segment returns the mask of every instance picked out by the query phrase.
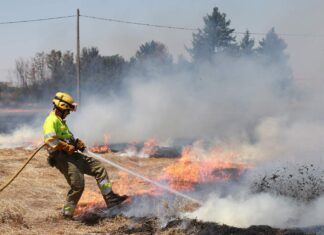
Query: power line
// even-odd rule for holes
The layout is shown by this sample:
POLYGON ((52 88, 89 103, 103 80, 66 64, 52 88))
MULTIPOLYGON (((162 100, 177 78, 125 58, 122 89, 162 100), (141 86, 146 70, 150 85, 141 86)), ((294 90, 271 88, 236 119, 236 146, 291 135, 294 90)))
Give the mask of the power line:
POLYGON ((36 19, 22 20, 12 21, 0 22, 0 25, 10 24, 23 23, 33 22, 44 21, 52 20, 63 19, 68 18, 75 17, 75 15, 71 15, 67 16, 62 16, 56 17, 42 18, 36 19))
POLYGON ((93 16, 83 15, 79 15, 82 17, 94 19, 106 21, 121 23, 128 24, 138 25, 145 26, 160 28, 165 28, 170 29, 181 30, 194 31, 198 30, 198 28, 194 28, 180 27, 172 26, 160 25, 145 23, 135 22, 123 20, 119 20, 110 18, 106 18, 93 16))
MULTIPOLYGON (((147 23, 137 22, 122 20, 115 19, 111 18, 106 18, 93 16, 83 15, 79 15, 82 17, 100 20, 113 22, 126 24, 130 24, 144 26, 160 28, 172 29, 177 30, 195 31, 199 30, 198 28, 182 27, 173 26, 161 25, 151 24, 147 23)), ((324 35, 316 34, 298 34, 280 33, 275 33, 280 36, 297 37, 324 37, 324 35)), ((265 35, 268 33, 257 33, 249 32, 250 35, 265 35)), ((235 31, 232 33, 240 35, 244 35, 247 33, 245 32, 235 32, 235 31)))
MULTIPOLYGON (((199 30, 198 28, 184 27, 173 26, 167 25, 162 25, 131 21, 108 18, 94 16, 84 15, 79 15, 82 17, 86 18, 99 20, 112 22, 119 23, 137 25, 151 27, 159 28, 163 28, 175 30, 195 31, 199 30)), ((54 20, 76 17, 76 15, 70 15, 66 16, 53 17, 34 19, 24 20, 10 21, 0 22, 0 25, 21 23, 36 22, 54 20)), ((281 33, 275 33, 279 36, 286 37, 316 37, 320 38, 324 37, 324 35, 322 34, 303 34, 281 33)), ((261 36, 266 35, 266 33, 254 32, 249 32, 250 35, 257 35, 261 36)), ((246 34, 246 32, 235 32, 234 30, 233 34, 242 35, 246 34)))
MULTIPOLYGON (((281 36, 285 37, 283 36, 294 37, 324 37, 324 35, 322 34, 300 34, 284 33, 278 33, 276 32, 277 35, 281 36)), ((268 33, 254 33, 249 31, 249 34, 252 35, 265 35, 268 33)), ((246 34, 246 32, 232 32, 235 34, 246 34)))

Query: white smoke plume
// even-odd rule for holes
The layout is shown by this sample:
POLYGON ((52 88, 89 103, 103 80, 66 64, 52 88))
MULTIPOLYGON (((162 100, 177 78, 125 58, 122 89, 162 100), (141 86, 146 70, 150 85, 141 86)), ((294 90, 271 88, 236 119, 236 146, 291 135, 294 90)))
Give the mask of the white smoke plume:
MULTIPOLYGON (((249 59, 232 59, 225 56, 214 64, 206 64, 189 71, 167 72, 163 75, 153 75, 149 78, 139 77, 129 77, 124 86, 124 91, 108 98, 88 97, 82 100, 81 108, 78 113, 72 113, 67 121, 75 136, 85 140, 89 144, 102 141, 104 134, 109 134, 113 143, 124 142, 143 141, 149 138, 155 138, 160 142, 168 142, 179 139, 206 139, 213 144, 230 146, 241 153, 243 157, 266 167, 271 162, 296 164, 297 162, 313 163, 319 165, 323 162, 324 138, 323 120, 324 108, 322 104, 323 95, 320 89, 298 87, 295 93, 288 89, 284 90, 281 85, 283 72, 280 67, 263 65, 257 61, 249 59)), ((244 193, 221 195, 213 193, 203 206, 190 216, 238 226, 248 226, 254 224, 266 224, 276 226, 305 226, 323 223, 323 196, 309 203, 297 202, 293 199, 268 193, 252 194, 245 188, 244 193)), ((9 138, 20 139, 14 132, 12 136, 0 136, 0 142, 10 144, 9 138)))
MULTIPOLYGON (((128 79, 125 92, 103 100, 95 98, 89 99, 84 103, 81 112, 73 117, 73 127, 87 142, 98 142, 104 134, 110 134, 112 142, 123 142, 142 141, 149 138, 156 138, 161 142, 180 139, 205 139, 216 145, 226 145, 241 153, 242 157, 266 168, 275 162, 277 166, 310 163, 320 165, 323 160, 324 123, 322 118, 323 108, 320 101, 324 98, 320 90, 294 86, 291 90, 282 88, 282 71, 279 66, 264 66, 260 62, 244 58, 233 60, 227 56, 213 64, 206 64, 190 72, 178 72, 144 78, 134 77, 128 79)), ((250 193, 248 185, 242 185, 242 190, 224 196, 224 192, 211 193, 205 204, 198 210, 185 216, 242 227, 259 224, 265 224, 278 227, 309 226, 323 223, 322 206, 324 199, 322 195, 310 202, 297 201, 293 198, 268 192, 250 193)))
POLYGON ((233 62, 225 56, 216 66, 207 64, 192 72, 178 72, 146 78, 133 77, 128 79, 125 92, 105 100, 95 99, 87 99, 83 105, 81 113, 73 117, 73 127, 89 141, 98 141, 105 133, 109 133, 113 142, 124 142, 144 140, 148 138, 155 138, 161 141, 180 138, 209 138, 217 140, 230 139, 243 141, 241 140, 249 137, 256 125, 266 117, 283 115, 288 108, 289 103, 287 97, 280 95, 277 88, 280 77, 280 71, 275 67, 266 68, 255 61, 239 59, 233 62), (87 128, 91 124, 91 131, 87 128))
POLYGON ((296 86, 285 90, 281 88, 283 72, 279 66, 264 66, 261 62, 246 58, 234 60, 226 56, 212 64, 201 65, 199 69, 155 75, 148 78, 136 77, 129 77, 124 87, 125 91, 105 99, 93 97, 85 99, 79 113, 71 115, 71 123, 74 133, 90 143, 101 142, 104 134, 109 134, 111 142, 124 142, 143 141, 149 138, 156 138, 159 143, 164 142, 172 143, 174 139, 207 139, 217 144, 231 144, 255 160, 274 159, 297 159, 304 160, 305 156, 309 159, 318 159, 324 149, 322 142, 324 135, 321 115, 324 111, 320 102, 323 95, 318 89, 304 89, 296 86))
POLYGON ((230 195, 226 197, 221 197, 215 194, 210 196, 206 203, 199 209, 192 213, 186 214, 187 217, 201 219, 199 220, 221 223, 234 226, 243 227, 247 227, 253 225, 267 225, 279 227, 302 227, 318 225, 322 224, 324 219, 323 208, 324 196, 317 199, 310 204, 297 203, 297 202, 289 198, 281 196, 275 196, 267 193, 253 194, 240 192, 236 195, 230 195))
POLYGON ((5 134, 0 134, 0 149, 3 148, 27 147, 33 146, 33 147, 37 146, 42 138, 41 133, 42 133, 40 129, 36 128, 26 125, 24 125, 14 130, 13 132, 5 134))

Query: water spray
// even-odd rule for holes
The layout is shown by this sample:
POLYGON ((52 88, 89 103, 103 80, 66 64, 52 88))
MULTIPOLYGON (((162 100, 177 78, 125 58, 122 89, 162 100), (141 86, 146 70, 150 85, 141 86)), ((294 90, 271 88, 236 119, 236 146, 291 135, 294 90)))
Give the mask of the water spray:
POLYGON ((110 160, 106 159, 101 156, 89 151, 86 149, 85 148, 85 153, 102 162, 108 163, 110 165, 118 169, 128 173, 132 175, 148 182, 171 193, 181 197, 198 204, 201 206, 203 203, 200 201, 189 196, 171 188, 167 186, 161 184, 144 176, 139 174, 124 167, 118 164, 113 162, 110 160))

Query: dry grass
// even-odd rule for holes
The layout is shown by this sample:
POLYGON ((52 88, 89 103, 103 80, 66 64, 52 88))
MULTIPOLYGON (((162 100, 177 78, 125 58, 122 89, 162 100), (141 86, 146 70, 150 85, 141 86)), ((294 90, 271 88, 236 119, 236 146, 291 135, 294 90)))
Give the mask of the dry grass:
MULTIPOLYGON (((4 191, 0 193, 0 234, 103 234, 123 234, 125 230, 135 227, 129 231, 133 234, 146 234, 134 228, 143 226, 125 217, 121 216, 95 221, 94 225, 88 225, 79 221, 70 221, 62 219, 60 215, 62 205, 63 205, 68 187, 63 176, 55 169, 47 165, 46 158, 46 152, 42 150, 30 163, 18 177, 4 191)), ((31 155, 33 151, 17 148, 19 149, 0 149, 0 185, 2 185, 21 167, 26 159, 31 155)), ((156 163, 155 167, 160 167, 167 164, 171 160, 159 159, 122 159, 115 156, 110 156, 114 161, 121 163, 130 168, 150 169, 149 165, 153 166, 152 161, 156 163)), ((112 181, 118 182, 120 174, 114 168, 107 166, 107 170, 112 181)), ((95 180, 90 177, 86 177, 86 190, 96 191, 97 188, 95 180)), ((146 174, 151 177, 155 171, 147 170, 146 174)), ((162 234, 169 234, 164 231, 162 234)))
MULTIPOLYGON (((128 218, 124 216, 119 215, 106 218, 93 217, 85 218, 81 221, 74 221, 64 220, 60 215, 61 209, 64 202, 68 186, 63 176, 54 168, 48 166, 46 160, 46 151, 41 151, 10 186, 0 193, 0 234, 34 234, 36 235, 43 234, 157 234, 170 235, 197 234, 204 229, 210 231, 216 229, 224 232, 219 232, 216 234, 280 234, 280 233, 268 231, 268 233, 250 233, 247 231, 243 233, 232 233, 230 228, 209 223, 203 224, 192 221, 188 223, 191 227, 185 230, 182 222, 171 222, 171 225, 165 224, 161 227, 160 219, 153 217, 147 217, 143 218, 133 217, 128 218)), ((21 167, 26 159, 31 155, 33 151, 21 149, 0 149, 0 185, 2 185, 21 167)), ((126 158, 115 156, 109 156, 110 159, 131 169, 135 169, 150 178, 154 178, 160 173, 162 168, 172 163, 173 159, 146 159, 126 158)), ((167 214, 171 214, 175 213, 175 206, 177 210, 186 211, 194 209, 194 207, 184 203, 180 199, 176 199, 172 206, 162 200, 158 201, 160 211, 157 212, 157 216, 167 214)), ((131 195, 136 193, 139 188, 143 189, 147 189, 147 184, 133 179, 129 179, 127 193, 131 195), (131 183, 137 186, 131 188, 131 183)), ((113 182, 113 187, 118 192, 117 184, 121 182, 122 174, 112 167, 107 166, 108 173, 113 182)), ((86 190, 94 191, 97 190, 96 181, 92 178, 86 176, 86 190)))

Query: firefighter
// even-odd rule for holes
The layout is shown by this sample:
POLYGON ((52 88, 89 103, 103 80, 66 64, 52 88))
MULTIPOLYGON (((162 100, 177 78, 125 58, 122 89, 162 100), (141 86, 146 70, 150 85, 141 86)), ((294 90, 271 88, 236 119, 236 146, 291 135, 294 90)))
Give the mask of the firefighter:
POLYGON ((76 105, 73 99, 69 94, 62 92, 57 92, 53 100, 54 107, 52 112, 47 117, 43 126, 44 138, 49 154, 48 161, 51 166, 56 168, 65 176, 66 180, 70 187, 69 191, 68 191, 65 204, 63 208, 63 214, 64 218, 72 219, 75 208, 84 190, 84 174, 85 174, 95 177, 96 181, 106 203, 108 208, 118 205, 125 201, 128 197, 125 195, 121 196, 112 192, 112 186, 107 173, 100 161, 84 155, 77 151, 83 151, 86 147, 83 141, 79 139, 75 139, 73 135, 66 124, 65 119, 71 112, 76 110, 76 105))

